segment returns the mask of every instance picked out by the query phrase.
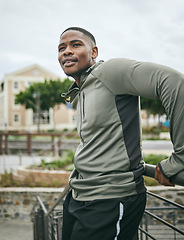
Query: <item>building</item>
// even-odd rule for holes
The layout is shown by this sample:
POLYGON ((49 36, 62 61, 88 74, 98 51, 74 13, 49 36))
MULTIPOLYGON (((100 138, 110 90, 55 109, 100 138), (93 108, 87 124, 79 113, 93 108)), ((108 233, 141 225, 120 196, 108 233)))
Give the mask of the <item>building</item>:
MULTIPOLYGON (((33 132, 37 130, 37 121, 35 113, 30 109, 25 109, 24 105, 15 104, 15 95, 22 91, 23 91, 33 83, 38 82, 43 82, 47 79, 58 80, 59 76, 38 65, 31 65, 31 66, 24 68, 9 74, 6 74, 0 83, 0 131, 22 131, 33 132)), ((75 128, 75 110, 68 108, 65 104, 61 104, 58 106, 56 106, 54 112, 51 108, 48 113, 46 111, 42 114, 42 118, 40 120, 40 130, 49 130, 53 129, 60 130, 66 128, 71 129, 75 128)))

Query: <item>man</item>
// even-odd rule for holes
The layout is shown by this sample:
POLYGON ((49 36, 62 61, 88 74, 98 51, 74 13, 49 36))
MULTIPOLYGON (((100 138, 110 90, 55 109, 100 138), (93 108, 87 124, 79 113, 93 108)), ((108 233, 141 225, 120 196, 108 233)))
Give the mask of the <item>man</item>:
POLYGON ((58 49, 58 59, 63 70, 67 75, 73 77, 75 81, 64 97, 69 98, 72 105, 77 111, 77 128, 82 141, 76 151, 74 161, 75 169, 71 175, 69 183, 72 190, 66 198, 64 205, 63 240, 132 240, 135 236, 145 208, 146 198, 146 191, 142 175, 144 171, 144 163, 141 150, 141 132, 139 112, 139 96, 155 99, 160 99, 170 118, 171 136, 175 151, 170 157, 159 164, 156 170, 156 178, 161 184, 173 186, 168 179, 184 168, 184 149, 183 144, 184 134, 183 130, 184 122, 184 76, 176 71, 167 67, 151 63, 143 63, 126 59, 113 59, 105 62, 101 61, 97 62, 98 50, 95 40, 92 34, 81 28, 72 27, 67 29, 61 34, 58 49))

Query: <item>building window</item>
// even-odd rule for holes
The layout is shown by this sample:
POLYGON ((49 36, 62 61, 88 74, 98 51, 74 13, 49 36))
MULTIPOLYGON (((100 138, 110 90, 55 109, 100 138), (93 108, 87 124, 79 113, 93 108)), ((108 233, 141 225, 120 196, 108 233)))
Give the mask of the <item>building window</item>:
POLYGON ((0 89, 2 93, 4 90, 4 83, 5 82, 1 83, 1 88, 0 89))
POLYGON ((19 89, 19 83, 18 82, 14 82, 14 89, 17 89, 15 90, 19 89))
POLYGON ((20 115, 16 114, 14 116, 14 121, 15 123, 19 122, 19 116, 20 115))
POLYGON ((20 123, 20 115, 18 114, 14 114, 13 117, 13 125, 16 126, 18 125, 19 127, 20 123))
POLYGON ((27 81, 29 82, 25 83, 25 87, 28 88, 33 84, 31 81, 27 81))

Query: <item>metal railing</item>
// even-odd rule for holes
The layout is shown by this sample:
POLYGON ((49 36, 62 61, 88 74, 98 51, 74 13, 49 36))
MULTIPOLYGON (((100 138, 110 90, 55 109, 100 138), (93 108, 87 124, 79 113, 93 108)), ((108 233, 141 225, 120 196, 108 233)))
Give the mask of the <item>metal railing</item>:
POLYGON ((177 203, 171 201, 165 198, 155 194, 151 192, 147 192, 148 197, 153 197, 158 199, 164 202, 163 206, 164 207, 147 207, 145 210, 144 215, 139 228, 139 238, 140 240, 157 239, 168 239, 166 240, 173 239, 175 240, 184 239, 184 206, 177 203), (170 205, 168 206, 164 206, 165 205, 170 205))
MULTIPOLYGON (((161 201, 163 201, 163 207, 147 207, 145 210, 144 215, 139 228, 139 238, 140 240, 157 239, 168 239, 166 240, 173 239, 175 240, 184 239, 184 206, 177 203, 171 201, 165 198, 155 194, 147 191, 147 196, 149 197, 153 197, 161 201), (176 221, 176 216, 178 217, 177 211, 181 212, 180 213, 181 219, 181 224, 177 224, 176 221), (166 216, 163 217, 163 213, 169 211, 169 218, 166 216), (166 206, 164 205, 171 205, 170 207, 166 206)), ((170 179, 171 182, 177 185, 184 186, 184 171, 181 171, 170 179)), ((145 170, 144 175, 150 177, 154 178, 156 166, 155 165, 145 164, 145 170)))
POLYGON ((39 196, 37 196, 37 200, 35 203, 31 212, 32 222, 33 222, 34 240, 61 240, 62 222, 63 217, 62 212, 62 203, 70 188, 68 184, 63 192, 60 195, 51 208, 49 210, 47 203, 43 203, 39 196))
MULTIPOLYGON (((49 142, 50 144, 50 149, 53 154, 55 154, 55 140, 57 137, 57 141, 58 155, 61 155, 61 137, 65 134, 57 133, 24 133, 26 132, 20 133, 13 133, 3 132, 5 133, 0 133, 0 155, 3 154, 3 153, 7 155, 10 149, 25 149, 28 155, 31 155, 34 141, 33 142, 33 137, 40 136, 45 137, 49 137, 51 138, 49 142), (9 138, 12 136, 20 137, 24 137, 27 139, 22 141, 15 139, 17 140, 12 142, 9 138), (17 147, 16 145, 19 143, 19 144, 17 147)), ((34 144, 34 148, 38 149, 37 145, 37 144, 38 143, 34 144)), ((43 148, 43 144, 38 148, 40 149, 42 149, 43 148)), ((44 140, 44 144, 46 143, 44 140)))
MULTIPOLYGON (((158 239, 168 239, 166 240, 172 239, 176 240, 184 239, 184 206, 169 200, 153 193, 147 192, 147 197, 153 197, 159 200, 164 202, 163 207, 149 207, 145 209, 144 215, 139 228, 139 240, 158 239), (183 224, 178 224, 176 221, 177 212, 178 210, 181 217, 181 223, 183 224), (170 217, 164 220, 164 210, 166 213, 170 212, 170 216, 173 216, 173 222, 170 217), (173 207, 164 206, 169 204, 173 207), (156 216, 155 211, 159 212, 156 216), (168 227, 166 228, 162 226, 168 227)), ((34 240, 62 240, 61 232, 62 230, 62 221, 63 217, 62 212, 62 203, 70 188, 68 184, 67 186, 55 202, 53 206, 49 210, 47 203, 43 203, 41 199, 37 195, 37 200, 34 205, 31 213, 33 225, 34 233, 34 240)), ((178 185, 184 186, 184 171, 182 171, 176 175, 172 178, 172 182, 178 185)), ((147 164, 145 164, 145 170, 144 175, 154 178, 155 170, 156 166, 147 164)))
MULTIPOLYGON (((177 185, 184 186, 184 171, 182 171, 173 176, 170 180, 171 182, 177 185)), ((155 176, 155 172, 156 166, 154 165, 149 164, 145 164, 145 168, 144 175, 149 177, 154 178, 155 176)))

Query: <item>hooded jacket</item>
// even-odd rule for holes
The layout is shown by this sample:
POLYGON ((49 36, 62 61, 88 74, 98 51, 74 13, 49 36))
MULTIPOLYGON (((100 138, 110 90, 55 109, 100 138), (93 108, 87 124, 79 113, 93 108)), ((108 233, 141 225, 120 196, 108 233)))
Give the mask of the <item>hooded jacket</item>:
POLYGON ((169 178, 184 169, 184 132, 183 128, 184 124, 184 75, 170 68, 157 64, 126 59, 113 59, 105 62, 101 61, 91 67, 81 75, 79 87, 74 83, 69 90, 70 91, 62 96, 69 97, 71 105, 77 112, 77 127, 81 140, 75 154, 74 162, 75 168, 70 177, 69 184, 73 191, 73 198, 80 201, 87 201, 97 199, 117 198, 124 197, 141 193, 146 191, 142 175, 144 171, 144 163, 142 155, 140 112, 139 96, 152 99, 160 99, 170 119, 170 130, 171 140, 174 147, 174 151, 170 157, 160 163, 161 170, 166 177, 169 178))

